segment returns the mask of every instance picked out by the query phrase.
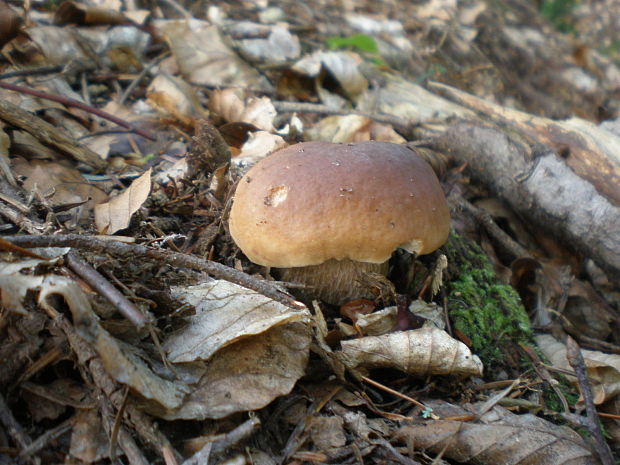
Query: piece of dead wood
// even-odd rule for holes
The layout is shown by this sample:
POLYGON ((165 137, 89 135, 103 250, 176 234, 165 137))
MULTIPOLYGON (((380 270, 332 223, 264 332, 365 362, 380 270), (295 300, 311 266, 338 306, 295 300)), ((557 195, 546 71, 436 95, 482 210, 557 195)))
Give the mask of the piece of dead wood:
POLYGON ((59 128, 54 126, 33 114, 3 99, 0 99, 0 118, 12 125, 21 128, 29 133, 42 143, 49 145, 96 169, 103 169, 107 164, 99 155, 88 148, 80 144, 59 128))
POLYGON ((620 278, 620 208, 600 193, 588 180, 577 175, 557 154, 550 150, 537 154, 527 141, 493 125, 481 122, 459 121, 451 125, 437 141, 439 149, 449 153, 462 162, 466 162, 474 175, 491 188, 500 198, 505 199, 514 210, 537 226, 550 232, 592 259, 608 272, 612 278, 620 278))
POLYGON ((128 244, 113 240, 106 240, 90 236, 74 234, 66 235, 16 236, 5 236, 4 239, 16 245, 24 247, 73 247, 96 253, 106 253, 121 258, 135 259, 140 258, 171 265, 206 272, 217 278, 226 280, 256 291, 293 309, 305 308, 305 306, 268 281, 260 280, 222 264, 191 255, 146 247, 142 245, 128 244))

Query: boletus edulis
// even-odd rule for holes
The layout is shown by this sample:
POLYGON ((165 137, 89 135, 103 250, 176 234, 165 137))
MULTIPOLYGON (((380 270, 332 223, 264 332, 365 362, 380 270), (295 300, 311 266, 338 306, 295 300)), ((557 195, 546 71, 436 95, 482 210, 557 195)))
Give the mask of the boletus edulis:
POLYGON ((366 272, 387 273, 388 260, 398 247, 417 255, 430 253, 446 242, 448 236, 450 219, 448 206, 437 177, 428 164, 405 146, 384 142, 365 142, 344 144, 325 142, 306 142, 287 147, 261 160, 246 173, 238 184, 229 220, 230 233, 244 254, 254 263, 274 268, 278 277, 285 281, 305 283, 309 288, 302 295, 306 298, 319 298, 331 304, 340 304, 352 299, 373 297, 364 286, 359 274, 366 272))

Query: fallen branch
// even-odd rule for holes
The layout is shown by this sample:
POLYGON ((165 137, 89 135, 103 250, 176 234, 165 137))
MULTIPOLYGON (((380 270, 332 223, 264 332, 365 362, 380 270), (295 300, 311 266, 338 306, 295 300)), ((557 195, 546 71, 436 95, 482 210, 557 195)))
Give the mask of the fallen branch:
POLYGON ((73 234, 66 235, 14 236, 5 236, 5 240, 21 247, 29 248, 36 247, 72 247, 96 253, 107 253, 119 258, 132 259, 146 259, 179 267, 205 272, 219 279, 223 279, 253 290, 294 309, 300 309, 305 307, 291 296, 280 290, 267 281, 260 280, 222 264, 191 255, 146 247, 141 245, 128 244, 113 240, 108 240, 90 236, 73 234))

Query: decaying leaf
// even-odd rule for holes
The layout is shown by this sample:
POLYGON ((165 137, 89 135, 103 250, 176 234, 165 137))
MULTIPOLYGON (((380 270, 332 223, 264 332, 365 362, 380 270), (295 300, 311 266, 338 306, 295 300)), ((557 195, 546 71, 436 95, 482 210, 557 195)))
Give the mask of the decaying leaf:
POLYGON ((476 355, 472 355, 469 349, 463 343, 452 338, 445 331, 434 328, 422 328, 414 330, 392 333, 380 336, 371 336, 342 342, 342 354, 349 366, 363 369, 384 368, 395 368, 414 375, 438 374, 463 375, 481 375, 483 367, 481 361, 476 355))
POLYGON ((179 409, 165 410, 151 405, 147 407, 151 413, 166 419, 191 419, 222 418, 237 412, 260 409, 279 396, 289 393, 299 378, 304 375, 306 365, 308 360, 311 337, 308 325, 301 323, 293 323, 273 327, 269 330, 258 335, 239 339, 236 343, 227 346, 216 353, 206 365, 205 374, 197 384, 179 409))
MULTIPOLYGON (((517 415, 511 413, 507 410, 497 406, 481 417, 479 422, 471 423, 458 421, 440 420, 427 421, 423 424, 403 427, 395 436, 402 441, 413 441, 416 447, 435 454, 443 452, 446 457, 461 463, 468 463, 474 465, 521 464, 570 465, 595 465, 599 463, 582 438, 568 427, 557 425, 531 414, 517 415)), ((468 411, 452 405, 451 416, 459 411, 471 415, 476 413, 475 407, 468 411)), ((434 402, 429 404, 435 413, 441 415, 442 405, 434 402)))
POLYGON ((86 217, 90 212, 95 204, 107 201, 107 195, 96 186, 88 182, 78 170, 53 162, 38 160, 27 161, 22 159, 14 159, 13 164, 14 173, 24 178, 24 186, 28 191, 35 192, 49 201, 51 205, 59 207, 77 205, 68 211, 74 211, 77 217, 86 217))
POLYGON ((166 117, 175 119, 180 121, 187 126, 192 126, 194 118, 204 117, 204 112, 199 102, 198 96, 194 88, 190 86, 184 81, 176 77, 165 74, 160 74, 154 78, 147 90, 147 100, 150 105, 155 108, 158 112, 166 117))
POLYGON ((212 280, 205 283, 187 288, 178 288, 171 290, 174 296, 196 307, 196 315, 189 318, 186 327, 172 334, 165 342, 163 347, 167 352, 170 360, 174 362, 188 362, 198 360, 207 360, 219 350, 244 338, 260 334, 274 327, 295 322, 309 323, 309 313, 306 309, 299 311, 291 309, 256 292, 226 281, 212 280))
POLYGON ((70 455, 75 458, 86 463, 93 463, 101 460, 107 457, 110 449, 108 437, 101 424, 101 419, 99 415, 98 409, 78 409, 74 417, 74 425, 72 429, 70 449, 70 455))
POLYGON ((158 21, 154 24, 166 37, 181 73, 192 83, 201 85, 242 87, 263 90, 269 90, 271 86, 268 81, 239 57, 223 40, 217 26, 213 26, 204 21, 191 19, 185 20, 158 21))
POLYGON ((238 41, 239 49, 243 56, 252 61, 271 63, 277 63, 295 59, 300 55, 301 49, 298 37, 290 33, 289 29, 281 25, 268 26, 260 24, 245 22, 241 22, 226 31, 234 36, 244 36, 248 37, 238 41))
POLYGON ((106 203, 95 206, 95 223, 99 232, 105 234, 112 234, 124 228, 128 227, 131 217, 142 205, 147 198, 151 187, 151 168, 138 178, 134 180, 131 184, 125 191, 106 203))
MULTIPOLYGON (((620 355, 614 354, 607 354, 602 352, 582 349, 581 352, 584 358, 587 372, 592 388, 595 404, 601 404, 616 397, 620 392, 620 355)), ((539 347, 552 363, 556 367, 572 371, 572 369, 566 357, 566 350, 565 345, 557 341, 552 335, 537 335, 536 340, 539 347)), ((577 381, 575 377, 568 376, 575 384, 577 381)))

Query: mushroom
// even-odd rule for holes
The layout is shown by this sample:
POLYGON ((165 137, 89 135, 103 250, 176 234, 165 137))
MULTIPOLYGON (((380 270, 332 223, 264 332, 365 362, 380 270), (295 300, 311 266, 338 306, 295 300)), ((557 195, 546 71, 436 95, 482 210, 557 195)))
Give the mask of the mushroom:
POLYGON ((307 284, 314 291, 302 297, 319 298, 331 304, 340 304, 352 299, 372 297, 372 293, 361 284, 362 273, 375 272, 387 275, 389 258, 398 247, 417 255, 428 254, 444 244, 448 236, 450 219, 448 206, 438 179, 428 164, 405 146, 384 142, 366 142, 343 144, 324 142, 307 142, 290 146, 276 152, 257 163, 239 181, 229 219, 229 228, 232 237, 243 253, 254 263, 275 268, 279 279, 307 284))

